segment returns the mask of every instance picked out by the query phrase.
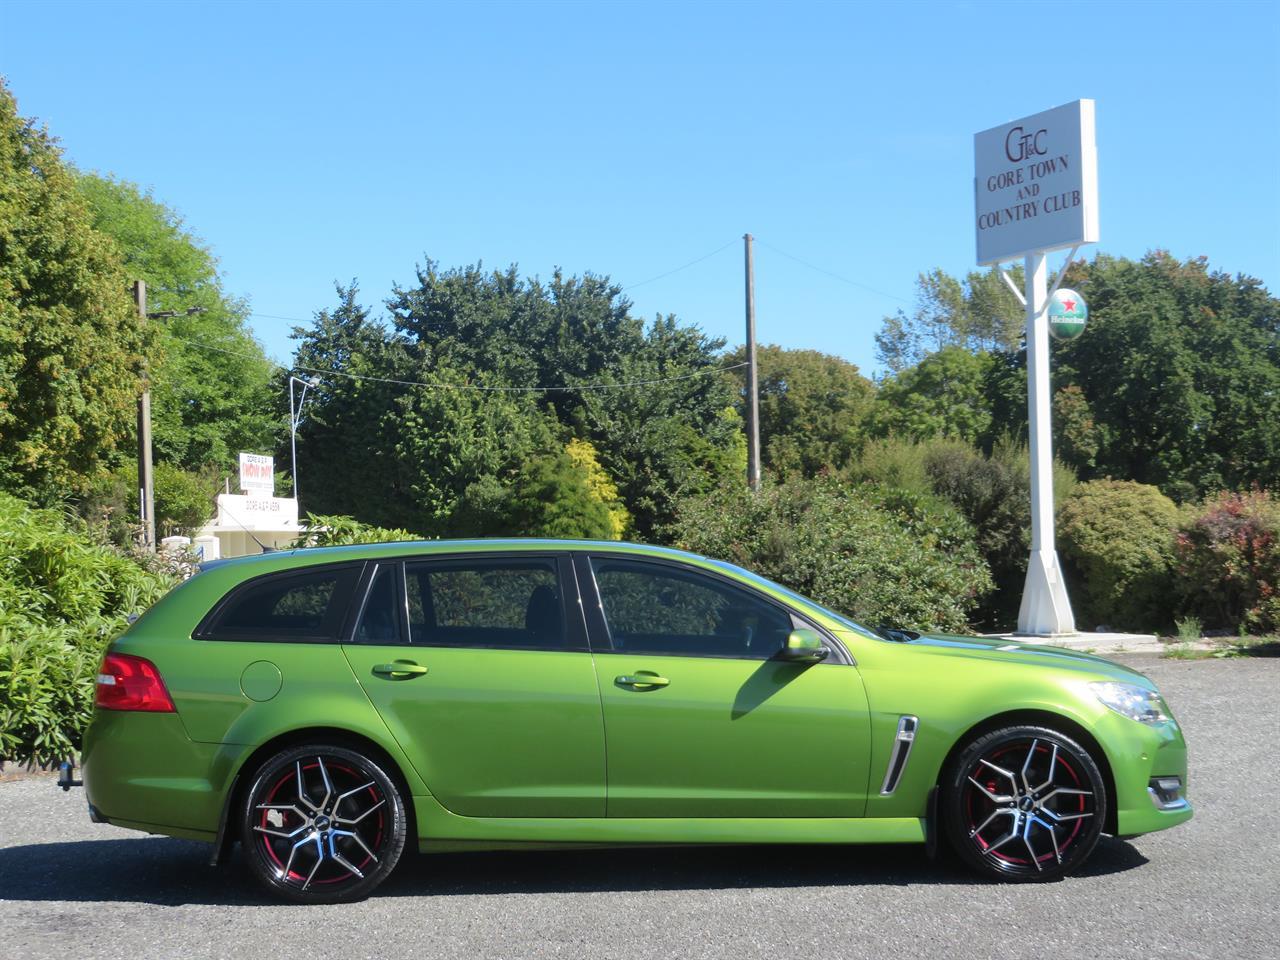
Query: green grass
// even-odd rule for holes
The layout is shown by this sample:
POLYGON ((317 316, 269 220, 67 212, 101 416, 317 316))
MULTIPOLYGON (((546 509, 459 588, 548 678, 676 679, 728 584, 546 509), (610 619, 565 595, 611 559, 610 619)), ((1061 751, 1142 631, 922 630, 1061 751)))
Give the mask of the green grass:
POLYGON ((1222 639, 1216 647, 1204 648, 1193 646, 1191 642, 1181 638, 1168 646, 1161 656, 1166 659, 1188 660, 1225 659, 1243 657, 1280 657, 1280 635, 1246 636, 1230 639, 1222 639))

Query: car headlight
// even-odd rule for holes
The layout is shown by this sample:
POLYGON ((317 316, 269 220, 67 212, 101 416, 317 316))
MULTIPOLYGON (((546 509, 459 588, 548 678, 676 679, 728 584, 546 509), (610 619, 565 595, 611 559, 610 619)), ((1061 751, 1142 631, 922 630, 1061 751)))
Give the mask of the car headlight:
POLYGON ((1155 724, 1172 720, 1167 706, 1157 692, 1137 685, 1117 682, 1096 682, 1090 684, 1090 688, 1099 701, 1116 712, 1133 720, 1148 724, 1155 724))

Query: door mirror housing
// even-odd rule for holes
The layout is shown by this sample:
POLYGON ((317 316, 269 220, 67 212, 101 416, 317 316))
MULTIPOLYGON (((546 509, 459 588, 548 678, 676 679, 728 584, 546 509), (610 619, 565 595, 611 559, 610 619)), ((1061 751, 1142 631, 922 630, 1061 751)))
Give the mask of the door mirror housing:
POLYGON ((783 647, 779 652, 778 658, 785 661, 801 663, 815 663, 826 659, 831 652, 815 630, 804 628, 797 628, 789 634, 783 647))

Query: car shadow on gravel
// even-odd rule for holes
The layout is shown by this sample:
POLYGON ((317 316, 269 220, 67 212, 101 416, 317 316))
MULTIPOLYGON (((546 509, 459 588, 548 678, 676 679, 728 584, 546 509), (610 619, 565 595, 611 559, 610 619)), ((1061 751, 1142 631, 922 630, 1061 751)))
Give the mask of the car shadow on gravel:
MULTIPOLYGON (((454 853, 407 857, 374 897, 399 897, 679 890, 753 889, 836 886, 985 885, 950 856, 931 861, 921 846, 862 845, 852 846, 651 847, 604 850, 454 853)), ((39 844, 0 848, 0 901, 138 902, 166 906, 191 904, 253 906, 277 903, 254 886, 237 855, 221 868, 208 866, 209 846, 175 839, 156 837, 39 844)), ((1093 877, 1133 870, 1149 861, 1128 842, 1105 837, 1078 877, 1093 877)))

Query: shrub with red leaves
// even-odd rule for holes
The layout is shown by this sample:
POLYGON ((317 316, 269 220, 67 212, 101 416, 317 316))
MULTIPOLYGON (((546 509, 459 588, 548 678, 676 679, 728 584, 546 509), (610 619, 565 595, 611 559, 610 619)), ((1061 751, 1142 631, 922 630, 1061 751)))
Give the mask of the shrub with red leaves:
POLYGON ((1208 499, 1180 529, 1175 546, 1177 567, 1187 611, 1201 617, 1207 626, 1240 628, 1263 634, 1280 629, 1280 502, 1264 490, 1247 493, 1222 493, 1208 499))

